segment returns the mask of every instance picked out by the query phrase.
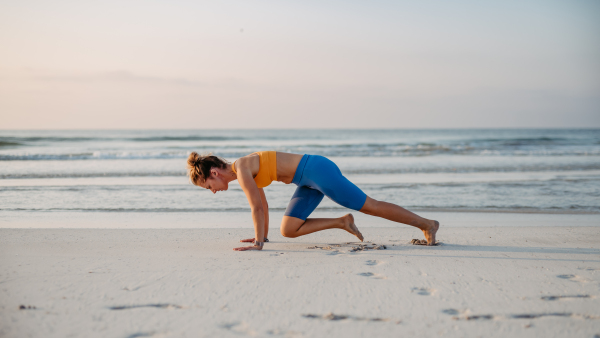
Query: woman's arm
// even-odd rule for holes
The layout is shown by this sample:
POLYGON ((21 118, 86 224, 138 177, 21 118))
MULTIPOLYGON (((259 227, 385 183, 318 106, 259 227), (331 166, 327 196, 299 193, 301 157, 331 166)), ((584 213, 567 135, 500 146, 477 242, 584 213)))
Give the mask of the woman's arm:
MULTIPOLYGON (((265 210, 263 207, 263 203, 261 193, 254 180, 249 165, 250 158, 241 158, 236 162, 237 172, 237 178, 243 191, 245 193, 251 208, 252 217, 255 230, 255 240, 263 243, 265 236, 265 210)), ((261 250, 263 247, 252 246, 248 247, 235 248, 236 251, 253 250, 261 250)))
POLYGON ((268 203, 263 188, 259 188, 259 192, 261 197, 262 204, 264 212, 265 221, 264 226, 264 239, 268 238, 269 224, 269 212, 268 203))
MULTIPOLYGON (((268 238, 269 224, 269 213, 268 204, 263 188, 259 188, 259 192, 260 194, 264 212, 265 216, 264 234, 264 238, 267 239, 268 238)), ((256 238, 249 238, 247 239, 243 239, 239 241, 241 242, 254 242, 256 238)))

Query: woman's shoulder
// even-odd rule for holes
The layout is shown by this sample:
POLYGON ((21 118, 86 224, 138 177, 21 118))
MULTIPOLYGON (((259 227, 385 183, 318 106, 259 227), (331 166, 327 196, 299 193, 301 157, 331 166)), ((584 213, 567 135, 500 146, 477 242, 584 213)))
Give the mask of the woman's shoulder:
POLYGON ((264 151, 261 151, 252 153, 245 156, 241 157, 233 163, 238 163, 238 166, 243 164, 241 163, 248 164, 252 164, 257 161, 261 162, 260 161, 261 158, 265 157, 267 158, 274 155, 276 156, 279 155, 296 155, 294 154, 280 152, 273 150, 268 150, 264 151))
POLYGON ((260 159, 259 158, 259 154, 255 152, 239 158, 235 161, 234 162, 232 166, 233 166, 237 169, 241 168, 252 167, 255 163, 259 163, 260 159))

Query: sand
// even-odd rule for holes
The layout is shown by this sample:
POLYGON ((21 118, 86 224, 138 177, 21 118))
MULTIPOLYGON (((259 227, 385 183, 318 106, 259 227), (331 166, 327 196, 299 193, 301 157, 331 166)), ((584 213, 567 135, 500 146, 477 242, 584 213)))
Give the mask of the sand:
POLYGON ((326 337, 397 337, 401 336, 480 337, 593 337, 600 334, 600 226, 528 226, 444 227, 443 222, 436 247, 411 245, 412 238, 422 238, 418 231, 407 226, 383 228, 360 228, 367 241, 387 248, 351 251, 355 238, 342 231, 326 231, 295 239, 284 238, 273 227, 264 251, 234 252, 238 240, 252 234, 250 229, 0 229, 0 337, 326 337))

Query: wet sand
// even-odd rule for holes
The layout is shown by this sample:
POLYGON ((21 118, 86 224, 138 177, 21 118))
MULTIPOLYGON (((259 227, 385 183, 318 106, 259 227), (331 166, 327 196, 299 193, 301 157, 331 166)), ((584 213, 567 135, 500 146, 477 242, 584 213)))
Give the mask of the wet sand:
POLYGON ((555 226, 447 227, 442 225, 438 238, 442 245, 431 247, 410 244, 413 238, 422 238, 420 231, 406 226, 395 228, 360 228, 369 246, 380 245, 386 249, 352 250, 354 238, 344 231, 327 231, 293 239, 283 238, 275 227, 271 229, 270 241, 262 252, 234 252, 239 240, 253 233, 248 229, 0 229, 0 337, 238 337, 242 336, 283 337, 441 336, 446 337, 592 337, 600 332, 600 226, 555 226))

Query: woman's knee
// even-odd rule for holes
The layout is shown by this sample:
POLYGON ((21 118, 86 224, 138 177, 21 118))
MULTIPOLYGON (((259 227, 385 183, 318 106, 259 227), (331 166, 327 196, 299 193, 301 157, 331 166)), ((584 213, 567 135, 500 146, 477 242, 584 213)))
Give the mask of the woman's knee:
POLYGON ((280 228, 282 236, 290 238, 294 238, 297 237, 297 229, 294 229, 288 226, 283 226, 280 228))
POLYGON ((297 218, 288 216, 284 216, 283 220, 282 221, 280 229, 282 236, 290 238, 293 238, 298 237, 297 232, 300 227, 305 221, 297 218))
POLYGON ((366 200, 363 206, 359 211, 366 214, 371 214, 375 213, 377 209, 380 202, 367 196, 366 200))

